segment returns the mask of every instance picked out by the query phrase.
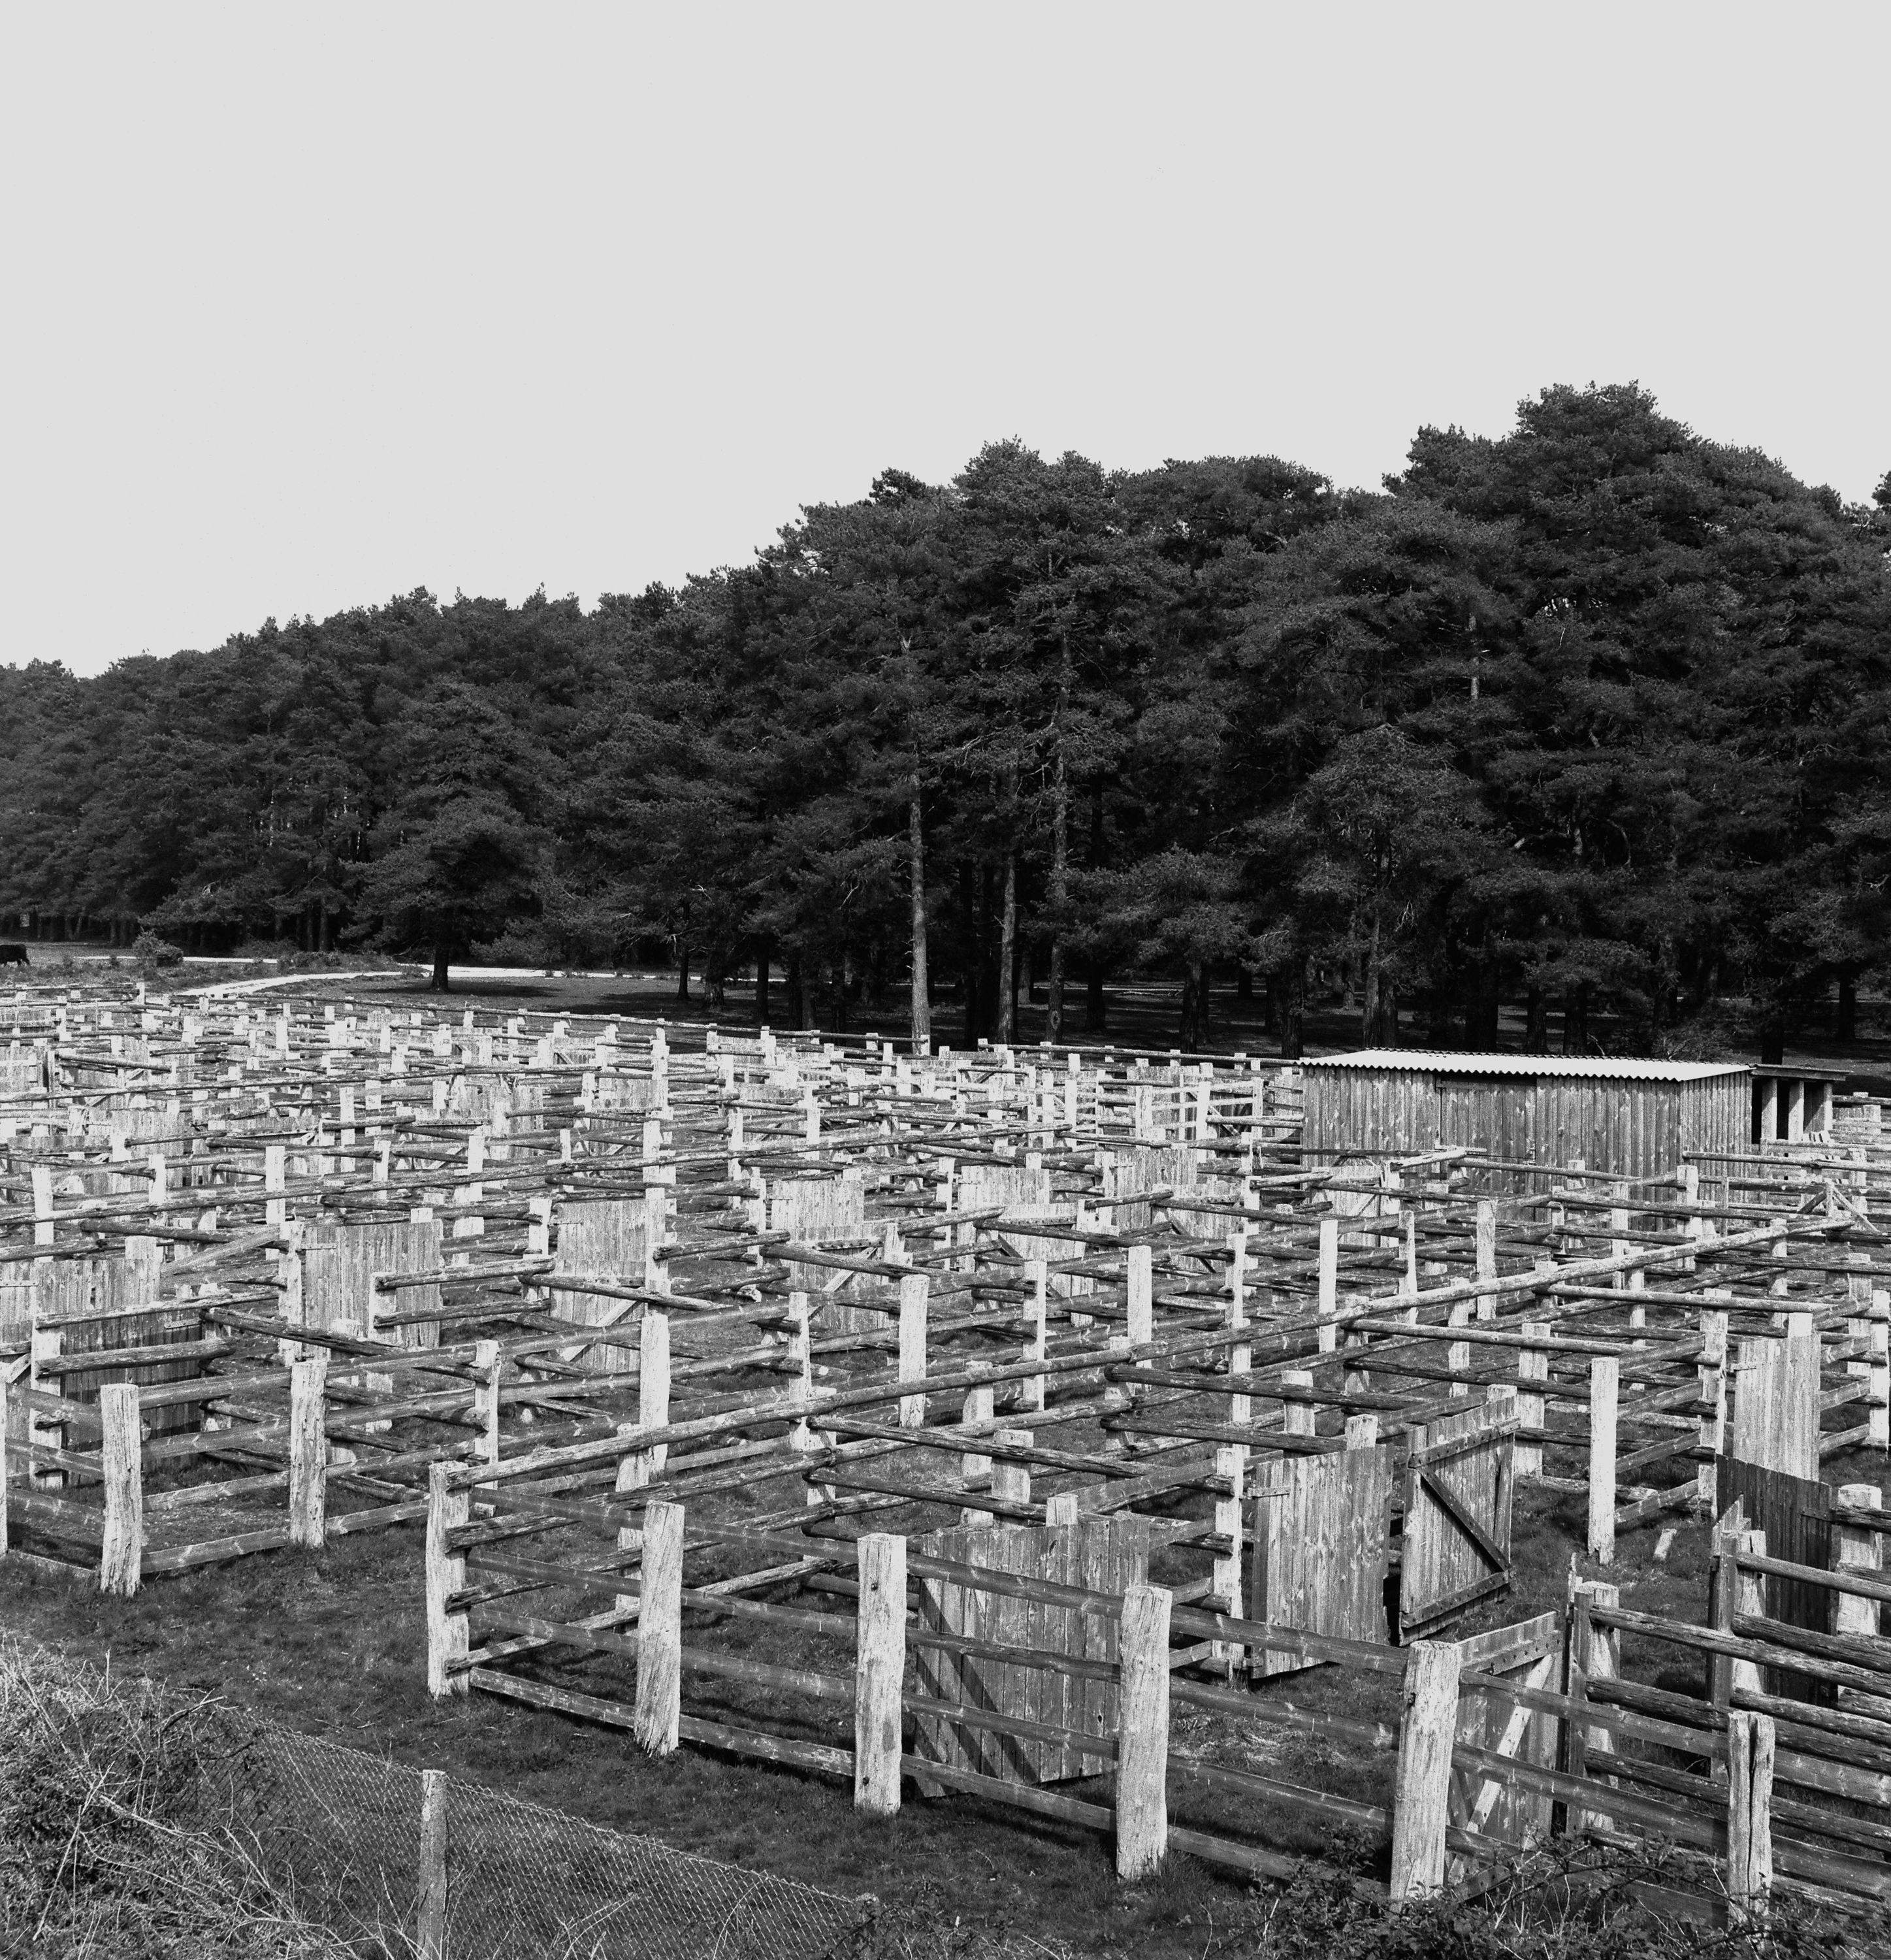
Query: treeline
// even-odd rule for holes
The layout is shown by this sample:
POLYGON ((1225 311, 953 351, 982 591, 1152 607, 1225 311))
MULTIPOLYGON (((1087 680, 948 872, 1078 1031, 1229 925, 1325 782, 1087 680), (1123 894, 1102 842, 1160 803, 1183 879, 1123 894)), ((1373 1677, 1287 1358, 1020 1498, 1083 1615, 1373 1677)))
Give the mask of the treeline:
POLYGON ((1158 973, 1180 981, 1182 1042, 1203 1042, 1211 981, 1253 988, 1291 1055, 1311 988, 1356 1004, 1363 1040, 1397 1040, 1400 1015, 1433 1042, 1493 1048, 1502 1006, 1521 1007, 1527 1045, 1591 1048, 1605 1013, 1618 1039, 1677 1052, 1757 1041, 1764 1055, 1812 1018, 1849 1038, 1859 985, 1884 966, 1891 855, 1891 475, 1865 508, 1800 483, 1765 457, 1698 438, 1634 387, 1546 390, 1499 441, 1427 428, 1381 494, 1338 490, 1316 472, 1271 458, 1213 458, 1128 474, 996 443, 944 486, 888 470, 860 503, 810 508, 751 565, 599 603, 405 598, 78 679, 50 663, 0 670, 0 907, 40 935, 148 928, 198 950, 271 938, 312 950, 375 945, 483 956, 619 962, 660 940, 710 989, 752 968, 778 1012, 837 1025, 897 994, 922 1036, 940 988, 964 999, 968 1033, 1009 1034, 1026 975, 1041 985, 1054 1036, 1099 1026, 1106 980, 1158 973))

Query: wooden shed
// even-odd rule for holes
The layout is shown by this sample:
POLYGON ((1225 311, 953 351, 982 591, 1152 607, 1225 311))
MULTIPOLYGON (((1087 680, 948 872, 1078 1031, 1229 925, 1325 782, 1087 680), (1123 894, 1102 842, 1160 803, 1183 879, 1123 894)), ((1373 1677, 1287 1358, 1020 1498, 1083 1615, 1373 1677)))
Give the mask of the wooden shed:
POLYGON ((1671 1176, 1686 1150, 1740 1152, 1750 1149, 1753 1113, 1751 1071, 1745 1064, 1499 1054, 1435 1053, 1415 1050, 1368 1050, 1305 1061, 1305 1149, 1308 1163, 1326 1165, 1346 1156, 1413 1155, 1448 1144, 1469 1144, 1512 1163, 1576 1166, 1632 1179, 1671 1176))

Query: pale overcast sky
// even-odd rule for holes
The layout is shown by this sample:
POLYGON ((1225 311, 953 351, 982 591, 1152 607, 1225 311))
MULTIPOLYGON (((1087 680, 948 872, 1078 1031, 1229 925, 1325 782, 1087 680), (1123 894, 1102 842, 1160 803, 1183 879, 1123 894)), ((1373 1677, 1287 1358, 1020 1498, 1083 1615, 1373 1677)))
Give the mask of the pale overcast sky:
POLYGON ((583 598, 744 560, 803 503, 857 496, 887 464, 940 479, 997 436, 1130 467, 1196 453, 1278 452, 1351 483, 1375 484, 1427 422, 1501 434, 1521 397, 1550 382, 1638 379, 1702 433, 1758 447, 1861 500, 1891 463, 1884 161, 1891 8, 1810 5, 907 5, 59 6, 14 1, 0 14, 0 659, 62 658, 81 672, 411 590, 583 598))

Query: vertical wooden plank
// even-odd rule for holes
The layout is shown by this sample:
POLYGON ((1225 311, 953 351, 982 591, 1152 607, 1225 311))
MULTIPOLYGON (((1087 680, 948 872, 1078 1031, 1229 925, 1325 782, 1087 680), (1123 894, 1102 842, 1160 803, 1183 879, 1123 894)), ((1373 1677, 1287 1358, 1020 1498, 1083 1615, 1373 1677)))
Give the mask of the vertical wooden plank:
POLYGON ((1140 1882, 1156 1876, 1166 1856, 1168 1832, 1166 1792, 1169 1710, 1169 1625, 1173 1596, 1165 1589, 1137 1583, 1125 1591, 1122 1610, 1116 1804, 1116 1869, 1120 1880, 1140 1882))
POLYGON ((1455 1643, 1419 1641, 1407 1650, 1399 1746, 1394 1780, 1393 1836, 1388 1895, 1394 1908, 1438 1891, 1445 1882, 1445 1844, 1453 1749, 1457 1713, 1460 1658, 1455 1643))
POLYGON ((906 1651, 906 1539, 891 1534, 870 1533, 861 1538, 859 1548, 855 1710, 855 1806, 869 1816, 884 1818, 896 1815, 901 1803, 901 1708, 906 1651))
POLYGON ((416 1947, 418 1960, 446 1960, 448 1890, 447 1780, 443 1772, 424 1769, 421 1773, 421 1803, 419 1834, 416 1947))
POLYGON ((633 1732, 640 1746, 649 1755, 668 1755, 677 1747, 680 1716, 681 1621, 685 1512, 681 1505, 657 1502, 649 1504, 644 1512, 633 1732))

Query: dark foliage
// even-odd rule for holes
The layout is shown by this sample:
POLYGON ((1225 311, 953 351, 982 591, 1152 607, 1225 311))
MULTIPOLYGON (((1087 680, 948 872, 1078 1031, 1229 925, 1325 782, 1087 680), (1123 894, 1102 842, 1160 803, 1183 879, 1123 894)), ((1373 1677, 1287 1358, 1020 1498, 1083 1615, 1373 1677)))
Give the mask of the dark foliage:
POLYGON ((0 670, 0 906, 43 936, 148 929, 195 952, 258 936, 313 955, 366 944, 466 953, 615 963, 661 943, 713 1001, 736 968, 768 962, 776 1012, 844 1026, 851 1007, 890 997, 909 970, 917 848, 933 984, 961 995, 970 1034, 1003 1032, 1025 980, 1041 981, 1054 1034, 1075 1031, 1074 989, 1146 971, 1181 981, 1185 1041, 1204 1041, 1211 981, 1251 977, 1291 1052, 1308 987, 1333 987, 1358 1007, 1362 1037, 1493 1046, 1500 1004, 1523 1005, 1532 1045, 1616 1041, 1683 1052, 1756 1042, 1765 1052, 1818 1016, 1848 1039, 1860 986, 1883 972, 1891 860, 1891 597, 1885 504, 1851 508, 1762 457, 1701 439, 1632 386, 1544 390, 1501 441, 1425 428, 1382 494, 1347 492, 1276 458, 1211 458, 1130 475, 994 444, 944 487, 889 469, 858 504, 809 508, 750 565, 599 603, 405 598, 78 679, 45 662, 0 670))

